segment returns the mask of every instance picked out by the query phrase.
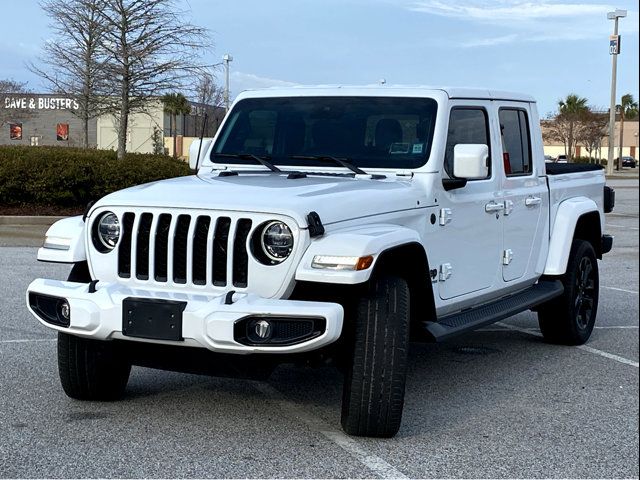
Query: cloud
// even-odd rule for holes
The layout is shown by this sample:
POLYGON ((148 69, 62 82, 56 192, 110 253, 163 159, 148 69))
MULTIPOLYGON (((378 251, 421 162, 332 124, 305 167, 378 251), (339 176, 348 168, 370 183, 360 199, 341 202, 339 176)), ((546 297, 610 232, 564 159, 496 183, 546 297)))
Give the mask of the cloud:
POLYGON ((526 2, 515 0, 492 0, 488 1, 466 0, 460 1, 453 4, 435 0, 420 0, 409 6, 410 10, 443 16, 483 21, 490 23, 501 23, 507 21, 520 22, 524 21, 554 18, 562 18, 582 16, 597 15, 612 9, 610 5, 600 4, 558 3, 547 1, 530 1, 526 2))
POLYGON ((495 37, 474 39, 460 42, 459 45, 465 48, 481 47, 498 45, 502 44, 511 43, 518 39, 518 34, 510 34, 507 35, 495 37))
MULTIPOLYGON (((455 21, 476 24, 483 27, 491 26, 499 29, 500 35, 491 37, 469 38, 460 40, 457 45, 464 48, 484 47, 516 42, 574 41, 596 38, 607 38, 611 29, 611 22, 606 20, 606 13, 616 8, 603 3, 583 3, 557 2, 550 0, 462 0, 455 2, 446 2, 439 0, 416 0, 410 3, 405 3, 405 8, 415 12, 449 18, 455 21)), ((636 33, 638 29, 638 11, 629 11, 629 16, 625 21, 624 29, 626 33, 636 33)))
POLYGON ((236 95, 245 90, 265 88, 276 87, 289 87, 298 85, 297 83, 289 81, 260 76, 259 75, 237 71, 232 71, 230 75, 230 88, 236 95))

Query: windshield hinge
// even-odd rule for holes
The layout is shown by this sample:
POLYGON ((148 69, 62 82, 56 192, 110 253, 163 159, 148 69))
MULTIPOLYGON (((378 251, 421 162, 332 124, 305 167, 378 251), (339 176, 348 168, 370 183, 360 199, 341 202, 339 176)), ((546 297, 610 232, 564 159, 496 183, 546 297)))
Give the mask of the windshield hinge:
POLYGON ((308 228, 310 236, 312 238, 323 235, 325 233, 325 229, 319 216, 317 212, 313 211, 307 215, 308 228))

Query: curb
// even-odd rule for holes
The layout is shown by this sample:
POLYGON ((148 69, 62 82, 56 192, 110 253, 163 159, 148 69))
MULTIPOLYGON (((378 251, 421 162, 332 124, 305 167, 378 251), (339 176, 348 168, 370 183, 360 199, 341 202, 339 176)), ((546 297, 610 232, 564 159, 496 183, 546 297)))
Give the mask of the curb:
POLYGON ((49 226, 57 221, 68 217, 60 216, 0 216, 0 225, 23 226, 49 226))

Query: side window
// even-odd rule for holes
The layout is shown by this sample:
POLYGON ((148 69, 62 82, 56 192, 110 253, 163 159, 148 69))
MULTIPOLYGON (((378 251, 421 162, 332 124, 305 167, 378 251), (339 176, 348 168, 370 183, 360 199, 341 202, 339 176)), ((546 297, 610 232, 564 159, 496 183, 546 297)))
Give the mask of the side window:
POLYGON ((499 110, 499 116, 502 138, 504 168, 507 176, 528 175, 532 173, 531 158, 531 145, 530 134, 527 116, 525 110, 515 109, 505 109, 499 110))
MULTIPOLYGON (((487 113, 483 108, 469 108, 453 108, 450 115, 444 165, 445 170, 449 177, 453 178, 453 157, 455 144, 486 144, 490 150, 489 135, 489 125, 487 113)), ((491 176, 491 170, 487 178, 491 176)))

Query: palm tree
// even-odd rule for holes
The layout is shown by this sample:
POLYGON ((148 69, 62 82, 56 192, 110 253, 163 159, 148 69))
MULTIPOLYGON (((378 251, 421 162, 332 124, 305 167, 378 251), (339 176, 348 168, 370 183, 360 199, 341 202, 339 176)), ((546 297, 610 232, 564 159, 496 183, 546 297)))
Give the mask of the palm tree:
POLYGON ((559 100, 558 104, 559 110, 559 115, 563 117, 567 120, 568 124, 567 141, 565 145, 565 151, 568 161, 571 161, 573 155, 575 143, 577 143, 576 136, 576 125, 583 115, 587 113, 589 109, 587 105, 588 101, 585 97, 580 97, 576 94, 570 94, 564 99, 559 100))
POLYGON ((623 145, 624 123, 625 119, 635 119, 638 115, 638 102, 636 102, 631 94, 624 94, 621 99, 621 104, 616 106, 616 108, 620 113, 620 128, 619 151, 618 160, 616 169, 620 170, 622 161, 623 151, 623 145))
POLYGON ((177 139, 176 130, 177 116, 189 114, 191 111, 191 107, 186 97, 180 93, 168 93, 161 98, 164 105, 164 112, 170 115, 170 127, 173 139, 173 157, 177 159, 177 139))
POLYGON ((559 101, 558 104, 560 113, 575 114, 582 113, 587 110, 587 106, 588 100, 584 97, 580 97, 576 94, 569 94, 566 98, 559 101))

